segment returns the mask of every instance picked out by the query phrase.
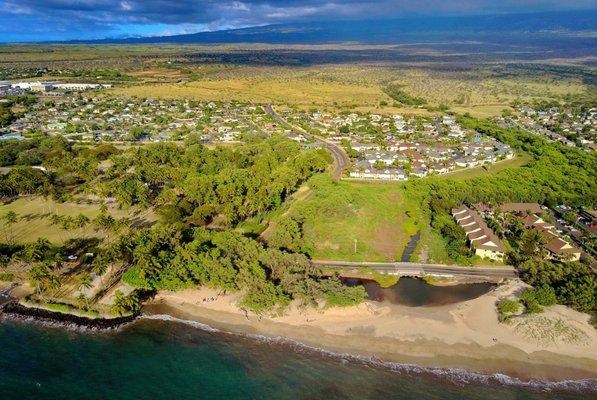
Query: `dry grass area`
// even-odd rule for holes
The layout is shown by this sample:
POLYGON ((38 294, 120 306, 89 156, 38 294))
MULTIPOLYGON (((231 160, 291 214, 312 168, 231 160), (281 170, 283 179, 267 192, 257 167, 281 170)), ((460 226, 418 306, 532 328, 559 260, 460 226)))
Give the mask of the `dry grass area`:
POLYGON ((246 102, 286 104, 305 109, 313 107, 329 111, 354 111, 429 115, 429 111, 422 107, 405 107, 398 105, 383 91, 383 87, 390 82, 401 86, 405 93, 425 99, 430 106, 447 105, 454 111, 462 113, 467 112, 479 117, 498 115, 515 100, 558 98, 568 94, 580 94, 586 92, 587 87, 578 79, 557 79, 547 76, 539 76, 531 78, 501 78, 483 70, 446 72, 429 69, 378 64, 337 64, 300 67, 236 65, 192 64, 182 73, 176 70, 170 73, 157 69, 135 72, 132 76, 150 78, 160 77, 193 76, 190 82, 181 83, 132 85, 115 89, 113 93, 119 95, 155 98, 190 98, 200 100, 234 100, 246 102))
POLYGON ((424 46, 322 45, 164 45, 52 45, 44 46, 22 45, 0 45, 0 63, 15 66, 49 67, 56 70, 107 68, 117 69, 137 81, 129 86, 121 86, 112 91, 118 95, 157 98, 191 98, 201 100, 236 100, 246 102, 286 104, 303 108, 315 107, 325 111, 366 111, 380 113, 429 114, 425 108, 394 106, 394 102, 382 89, 389 83, 399 85, 404 93, 425 99, 429 106, 445 105, 457 112, 468 112, 481 118, 499 114, 515 100, 556 99, 568 95, 587 94, 587 86, 582 80, 582 74, 575 75, 565 68, 587 64, 588 59, 548 60, 549 68, 528 62, 528 69, 497 62, 472 65, 466 63, 422 62, 413 61, 412 56, 448 56, 454 53, 435 50, 424 46), (558 66, 566 66, 560 77, 556 71, 558 66), (387 52, 396 52, 393 58, 387 56, 387 52))
POLYGON ((242 78, 213 80, 202 80, 179 84, 133 86, 115 89, 115 94, 148 98, 187 98, 206 101, 225 100, 233 100, 245 102, 289 104, 305 108, 316 107, 323 109, 359 106, 365 106, 374 107, 382 101, 389 101, 388 97, 376 86, 359 86, 332 82, 316 81, 303 81, 293 78, 287 79, 265 78, 255 79, 242 78))
POLYGON ((144 78, 142 79, 153 78, 163 78, 178 79, 183 78, 187 76, 180 71, 167 69, 159 69, 151 69, 135 71, 128 73, 128 75, 138 78, 144 78))
MULTIPOLYGON (((0 217, 4 217, 9 211, 14 211, 18 217, 18 221, 10 226, 3 220, 1 226, 0 233, 2 240, 17 242, 31 242, 43 237, 54 243, 62 243, 70 239, 81 237, 106 237, 107 232, 97 232, 91 224, 84 228, 67 231, 56 225, 52 225, 50 217, 52 213, 60 215, 75 217, 81 213, 91 219, 100 214, 100 206, 96 204, 58 203, 52 200, 41 197, 27 197, 18 199, 9 203, 0 205, 0 217)), ((156 220, 157 216, 150 211, 143 211, 133 208, 124 210, 111 206, 107 211, 115 218, 127 217, 139 222, 151 222, 156 220)))

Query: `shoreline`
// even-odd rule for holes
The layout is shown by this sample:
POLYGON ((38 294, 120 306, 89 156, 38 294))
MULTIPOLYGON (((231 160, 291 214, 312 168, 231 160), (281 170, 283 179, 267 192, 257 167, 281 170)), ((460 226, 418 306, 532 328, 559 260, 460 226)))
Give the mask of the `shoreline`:
POLYGON ((105 331, 118 329, 136 320, 138 316, 133 315, 109 318, 101 317, 92 318, 75 314, 49 310, 42 307, 29 306, 21 304, 16 299, 3 304, 0 308, 0 319, 23 320, 27 320, 44 323, 94 331, 105 331))
MULTIPOLYGON (((161 292, 143 308, 141 319, 169 319, 159 317, 165 315, 179 320, 198 323, 206 329, 213 328, 223 332, 297 342, 311 348, 371 359, 385 363, 407 364, 428 369, 464 370, 489 376, 500 374, 525 382, 530 381, 559 382, 571 380, 592 380, 591 387, 597 388, 597 334, 587 330, 587 341, 579 344, 559 343, 539 344, 523 339, 512 332, 514 328, 497 322, 496 314, 481 316, 471 327, 463 326, 463 321, 471 312, 476 313, 489 303, 494 311, 494 297, 519 286, 515 284, 466 302, 436 307, 409 307, 367 302, 351 309, 304 310, 292 307, 286 315, 271 318, 246 314, 235 307, 236 295, 218 296, 216 291, 209 289, 191 290, 180 292, 161 292), (495 326, 485 322, 487 318, 496 319, 495 326), (476 328, 485 324, 490 333, 476 328), (206 298, 213 301, 204 302, 206 298)), ((561 315, 578 317, 584 315, 558 305, 555 311, 545 311, 551 317, 561 315)), ((578 319, 569 322, 578 325, 578 319)))
POLYGON ((521 338, 512 327, 498 322, 495 301, 521 289, 524 284, 515 280, 473 300, 439 306, 413 307, 368 301, 355 307, 322 309, 297 307, 294 303, 283 315, 266 317, 244 312, 236 306, 240 294, 224 295, 219 291, 207 288, 170 292, 160 292, 142 308, 141 315, 113 318, 92 318, 23 305, 14 300, 0 306, 0 319, 27 321, 88 331, 104 331, 115 330, 128 325, 138 319, 171 321, 189 324, 203 330, 233 334, 298 346, 334 356, 356 359, 393 369, 460 377, 465 384, 467 379, 483 379, 505 384, 580 388, 597 392, 597 336, 595 328, 588 324, 588 316, 558 305, 544 313, 550 318, 562 317, 571 324, 584 328, 585 341, 577 343, 538 343, 521 338))

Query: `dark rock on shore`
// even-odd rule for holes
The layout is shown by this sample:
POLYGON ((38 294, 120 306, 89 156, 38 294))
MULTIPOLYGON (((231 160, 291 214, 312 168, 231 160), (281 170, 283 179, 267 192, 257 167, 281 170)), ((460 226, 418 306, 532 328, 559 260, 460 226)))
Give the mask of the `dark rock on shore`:
POLYGON ((5 316, 15 319, 40 321, 44 323, 55 324, 91 330, 107 330, 116 329, 135 320, 137 315, 112 318, 89 318, 76 315, 57 312, 52 311, 41 308, 27 307, 15 301, 12 301, 3 305, 0 309, 0 316, 5 316))

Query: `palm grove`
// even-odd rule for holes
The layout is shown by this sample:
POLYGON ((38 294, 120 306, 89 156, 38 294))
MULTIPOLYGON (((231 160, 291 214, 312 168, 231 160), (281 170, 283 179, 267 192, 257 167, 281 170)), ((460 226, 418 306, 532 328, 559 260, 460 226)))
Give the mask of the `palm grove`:
MULTIPOLYGON (((58 284, 56 271, 60 259, 78 245, 94 255, 88 262, 101 272, 110 263, 125 263, 131 266, 122 279, 140 290, 177 289, 205 284, 228 291, 243 291, 241 305, 249 310, 260 312, 282 306, 296 298, 308 304, 321 300, 340 305, 359 303, 364 297, 364 289, 344 287, 338 279, 323 277, 318 270, 311 267, 306 256, 267 246, 235 229, 240 223, 280 207, 284 200, 313 174, 325 170, 331 158, 324 150, 303 150, 300 145, 281 137, 257 139, 238 147, 209 149, 202 145, 197 137, 189 137, 183 146, 172 143, 159 143, 133 147, 123 151, 111 145, 91 146, 74 146, 61 138, 50 138, 0 144, 0 162, 4 165, 21 165, 1 177, 0 187, 4 196, 35 194, 51 196, 60 201, 70 200, 76 195, 95 195, 101 198, 114 198, 120 205, 155 209, 162 221, 150 227, 137 226, 131 221, 117 221, 104 210, 90 222, 98 229, 118 229, 120 233, 116 239, 104 244, 70 241, 63 246, 52 246, 42 240, 28 244, 3 244, 4 262, 11 258, 35 264, 28 275, 39 293, 58 284), (47 173, 27 166, 40 164, 47 168, 47 173)), ((77 222, 79 218, 57 215, 52 218, 67 227, 77 222)), ((120 301, 127 309, 136 310, 135 301, 120 301)))

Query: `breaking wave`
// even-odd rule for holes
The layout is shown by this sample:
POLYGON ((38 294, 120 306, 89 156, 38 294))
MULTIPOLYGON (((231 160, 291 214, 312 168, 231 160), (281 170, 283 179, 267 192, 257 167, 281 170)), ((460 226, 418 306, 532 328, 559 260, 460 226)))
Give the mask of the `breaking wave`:
POLYGON ((208 332, 232 335, 249 338, 259 342, 285 345, 300 353, 306 352, 320 354, 344 361, 360 363, 372 366, 389 369, 398 373, 431 375, 448 381, 458 385, 475 384, 510 385, 531 388, 544 391, 556 391, 597 392, 597 379, 588 379, 553 381, 537 380, 533 379, 526 381, 500 373, 488 374, 457 368, 447 368, 425 367, 414 364, 385 361, 376 358, 332 351, 309 345, 297 340, 278 336, 274 337, 257 334, 243 333, 238 333, 223 331, 206 324, 190 320, 179 318, 164 314, 147 315, 143 314, 139 319, 157 320, 180 323, 208 332))

